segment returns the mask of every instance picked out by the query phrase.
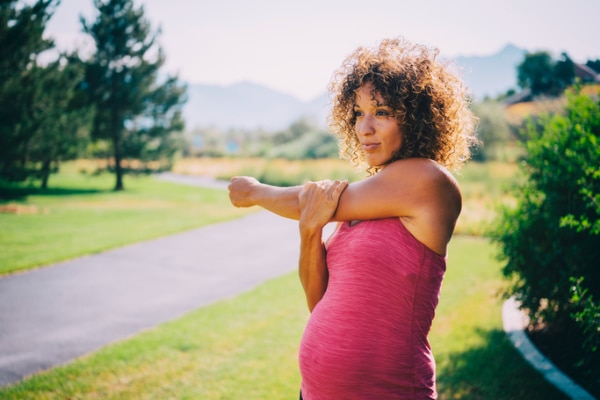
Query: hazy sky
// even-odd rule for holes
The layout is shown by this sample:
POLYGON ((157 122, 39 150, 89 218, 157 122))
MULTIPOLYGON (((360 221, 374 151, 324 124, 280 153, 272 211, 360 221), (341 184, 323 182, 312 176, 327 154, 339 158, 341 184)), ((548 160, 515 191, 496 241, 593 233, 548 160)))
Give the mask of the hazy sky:
MULTIPOLYGON (((330 0, 136 0, 136 4, 143 4, 146 16, 151 22, 154 29, 161 28, 160 42, 167 56, 165 71, 178 74, 181 80, 191 83, 227 85, 243 81, 251 81, 295 96, 303 100, 309 100, 324 92, 331 74, 347 54, 360 45, 374 46, 381 38, 403 35, 411 40, 438 47, 445 57, 493 54, 509 43, 530 51, 547 50, 558 56, 564 50, 577 62, 600 58, 600 0, 382 0, 376 1, 330 0)), ((85 40, 78 15, 83 15, 89 20, 95 15, 92 0, 63 0, 48 27, 47 35, 53 37, 60 48, 85 47, 85 40)))

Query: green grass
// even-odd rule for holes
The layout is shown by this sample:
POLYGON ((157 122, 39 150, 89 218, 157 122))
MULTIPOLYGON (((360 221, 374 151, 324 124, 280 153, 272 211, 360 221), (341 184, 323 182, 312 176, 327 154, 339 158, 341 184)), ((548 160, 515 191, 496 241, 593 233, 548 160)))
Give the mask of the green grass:
MULTIPOLYGON (((297 351, 302 330, 308 317, 296 272, 278 278, 267 282, 251 291, 198 310, 182 318, 143 333, 133 338, 107 347, 64 366, 34 376, 20 383, 0 390, 0 398, 21 399, 234 399, 296 399, 300 381, 297 364, 297 351)), ((501 329, 501 292, 504 285, 500 272, 500 265, 492 258, 493 248, 486 239, 458 236, 451 243, 448 268, 438 311, 430 337, 437 362, 439 399, 561 399, 565 398, 524 361, 510 343, 501 329)))
POLYGON ((501 311, 504 290, 506 283, 501 274, 501 264, 494 258, 495 250, 487 239, 465 236, 453 237, 449 251, 449 263, 436 316, 430 337, 433 350, 436 357, 440 399, 560 399, 567 398, 551 386, 525 362, 509 341, 502 328, 501 311))
POLYGON ((521 177, 517 163, 493 162, 480 163, 476 162, 469 162, 455 175, 461 188, 463 200, 463 208, 454 233, 479 236, 485 236, 489 231, 497 217, 497 210, 499 205, 515 202, 511 191, 515 183, 521 177))
POLYGON ((237 217, 249 211, 232 207, 229 202, 226 191, 197 188, 160 181, 148 176, 126 177, 125 183, 126 191, 113 192, 114 178, 109 174, 91 176, 69 171, 51 177, 50 189, 43 191, 34 187, 0 185, 0 206, 16 206, 26 212, 21 214, 9 213, 0 213, 0 275, 60 261, 86 254, 95 253, 134 242, 146 240, 237 217))
MULTIPOLYGON (((296 273, 290 273, 234 298, 219 302, 59 367, 0 390, 1 399, 291 399, 296 398, 300 382, 297 361, 298 344, 308 316, 296 273)), ((18 186, 1 186, 0 205, 19 205, 31 214, 0 214, 0 274, 34 267, 239 216, 249 211, 231 208, 225 191, 208 190, 161 182, 148 177, 128 177, 125 182, 126 192, 113 192, 113 175, 78 175, 73 168, 51 178, 51 189, 46 191, 18 186)), ((500 272, 501 266, 492 256, 494 249, 486 239, 457 235, 451 243, 448 269, 437 314, 430 337, 436 358, 440 399, 560 399, 564 398, 520 357, 502 331, 501 316, 502 293, 505 284, 500 272)), ((459 178, 466 200, 466 211, 475 210, 463 231, 470 232, 478 229, 490 198, 502 197, 504 192, 499 185, 510 181, 515 169, 509 165, 469 164, 459 178)))

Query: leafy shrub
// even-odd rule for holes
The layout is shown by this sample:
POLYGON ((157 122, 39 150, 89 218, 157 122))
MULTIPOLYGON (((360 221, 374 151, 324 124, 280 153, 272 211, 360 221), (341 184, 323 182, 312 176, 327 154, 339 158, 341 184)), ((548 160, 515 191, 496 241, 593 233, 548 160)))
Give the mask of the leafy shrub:
POLYGON ((501 250, 500 258, 506 261, 503 271, 505 275, 513 278, 510 294, 516 296, 533 321, 543 321, 546 325, 570 329, 575 325, 586 338, 583 342, 589 344, 587 350, 598 358, 598 329, 589 329, 597 320, 598 305, 592 301, 600 298, 600 174, 598 170, 600 163, 600 102, 588 96, 574 92, 568 94, 568 102, 564 115, 545 116, 530 124, 524 133, 529 139, 526 143, 527 156, 523 164, 524 179, 515 192, 517 207, 501 210, 498 226, 493 235, 501 250))
POLYGON ((580 311, 573 313, 573 316, 581 328, 585 337, 583 343, 585 350, 591 354, 595 354, 600 348, 600 304, 596 303, 591 295, 589 295, 589 290, 582 286, 584 279, 581 278, 577 279, 571 279, 573 285, 571 289, 572 295, 572 301, 581 305, 580 311))

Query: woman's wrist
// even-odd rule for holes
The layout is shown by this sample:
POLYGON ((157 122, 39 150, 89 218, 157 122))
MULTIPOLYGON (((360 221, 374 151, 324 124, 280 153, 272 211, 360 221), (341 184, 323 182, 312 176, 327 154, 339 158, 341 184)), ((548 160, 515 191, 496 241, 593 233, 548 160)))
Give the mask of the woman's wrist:
POLYGON ((301 238, 304 240, 314 240, 316 239, 321 240, 322 233, 323 227, 319 224, 317 224, 312 221, 303 221, 301 217, 299 223, 299 227, 301 238))

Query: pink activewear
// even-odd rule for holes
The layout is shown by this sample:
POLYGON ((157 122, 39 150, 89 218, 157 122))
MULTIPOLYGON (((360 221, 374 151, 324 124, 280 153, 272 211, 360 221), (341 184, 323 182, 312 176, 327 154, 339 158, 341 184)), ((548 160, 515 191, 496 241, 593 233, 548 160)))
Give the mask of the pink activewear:
POLYGON ((302 395, 304 400, 337 400, 436 399, 435 364, 427 337, 435 313, 446 265, 445 257, 438 255, 413 237, 397 217, 377 220, 362 221, 354 225, 344 222, 330 240, 327 246, 328 285, 325 295, 313 310, 302 338, 299 355, 300 369, 302 377, 302 395))

